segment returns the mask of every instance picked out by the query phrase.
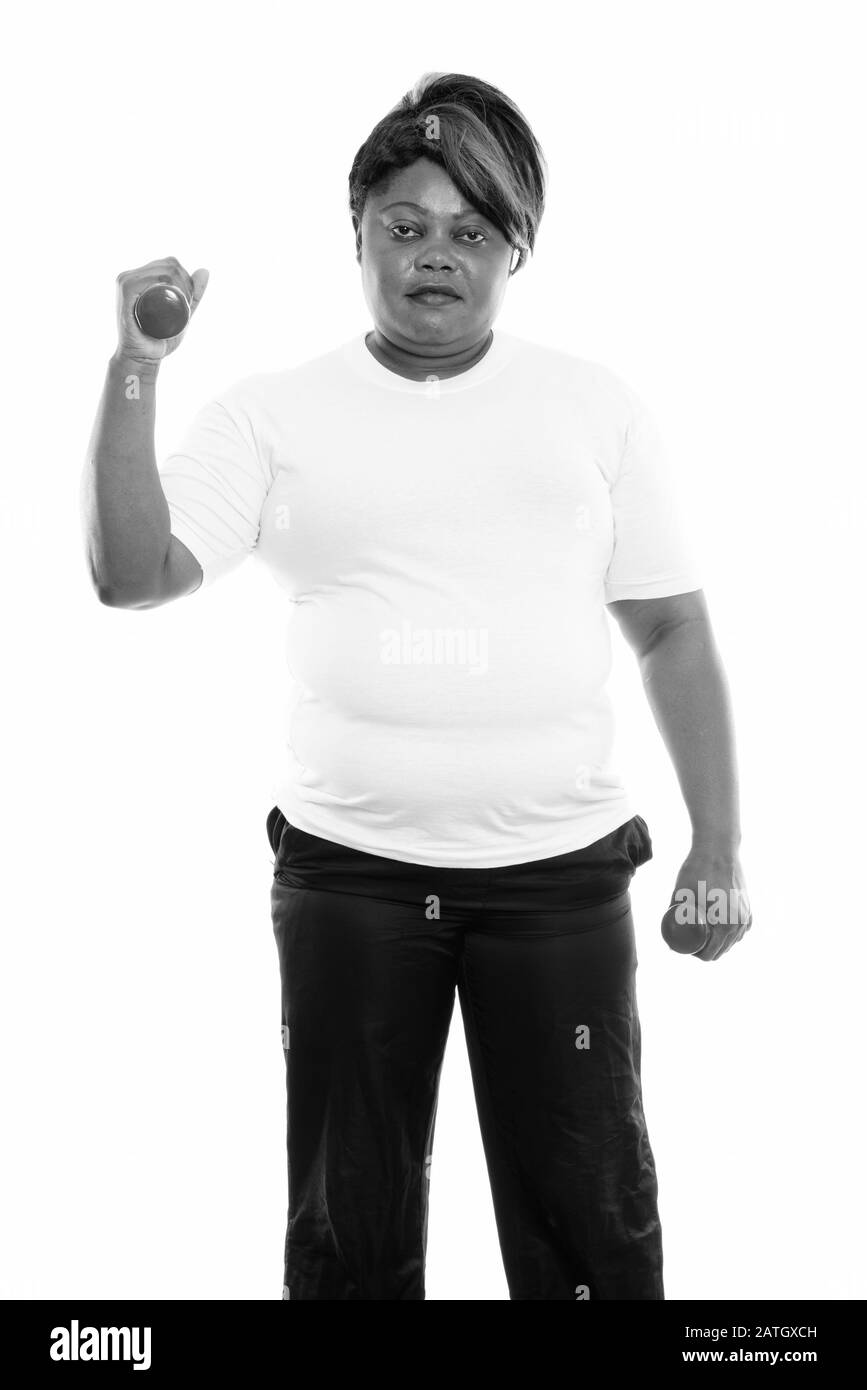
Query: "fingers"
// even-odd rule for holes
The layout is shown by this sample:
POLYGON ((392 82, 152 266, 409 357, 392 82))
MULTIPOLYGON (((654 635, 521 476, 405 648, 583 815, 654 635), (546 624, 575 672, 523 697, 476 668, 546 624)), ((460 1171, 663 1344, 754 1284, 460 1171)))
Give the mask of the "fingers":
MULTIPOLYGON (((162 259, 167 268, 167 278, 182 289, 188 301, 192 300, 194 289, 193 279, 184 267, 176 257, 167 257, 162 259)), ((163 279, 162 274, 159 279, 163 279)))
POLYGON ((712 961, 718 959, 728 948, 731 943, 727 928, 713 928, 707 942, 700 952, 695 953, 695 958, 705 961, 712 961))
POLYGON ((157 277, 160 281, 173 283, 183 290, 190 304, 191 317, 196 310, 205 292, 209 279, 209 271, 205 268, 198 268, 191 276, 176 257, 167 257, 155 264, 165 265, 167 269, 157 277))
POLYGON ((709 934, 705 944, 700 951, 693 953, 694 958, 706 961, 712 960, 716 958, 721 946, 720 933, 720 929, 712 927, 708 925, 708 930, 709 934))
POLYGON ((153 261, 132 271, 122 273, 123 277, 147 284, 160 283, 173 284, 182 289, 188 300, 191 300, 194 292, 194 280, 176 257, 168 256, 153 261))
POLYGON ((752 913, 745 894, 741 894, 741 904, 736 921, 730 924, 718 924, 710 927, 710 936, 702 949, 694 954, 696 958, 705 961, 718 960, 745 936, 752 926, 752 913))
POLYGON ((209 279, 209 270, 201 268, 193 272, 192 280, 191 313, 194 313, 206 289, 209 279))

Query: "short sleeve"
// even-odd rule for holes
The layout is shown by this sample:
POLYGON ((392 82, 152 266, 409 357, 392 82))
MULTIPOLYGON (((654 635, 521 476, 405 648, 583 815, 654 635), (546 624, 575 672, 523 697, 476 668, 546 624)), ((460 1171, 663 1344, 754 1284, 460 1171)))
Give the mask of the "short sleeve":
POLYGON ((626 599, 657 598, 701 589, 702 577, 670 464, 653 414, 639 396, 630 388, 625 386, 628 409, 620 465, 610 490, 615 543, 604 581, 605 603, 626 599))
POLYGON ((266 465, 261 456, 253 419, 244 406, 236 385, 203 406, 188 427, 177 448, 167 456, 159 470, 161 485, 169 507, 171 532, 193 553, 203 571, 202 589, 239 566, 257 543, 263 506, 270 482, 266 465))

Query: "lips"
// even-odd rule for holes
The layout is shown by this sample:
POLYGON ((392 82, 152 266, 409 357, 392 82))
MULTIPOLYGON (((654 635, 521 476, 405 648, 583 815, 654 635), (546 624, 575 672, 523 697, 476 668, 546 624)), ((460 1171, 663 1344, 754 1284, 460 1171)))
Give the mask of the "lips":
POLYGON ((431 307, 441 307, 455 304, 460 302, 459 297, 444 291, 418 291, 407 297, 420 304, 431 307))
POLYGON ((408 297, 428 300, 457 299, 461 297, 455 292, 445 285, 430 284, 426 284, 418 287, 416 291, 409 292, 408 297))

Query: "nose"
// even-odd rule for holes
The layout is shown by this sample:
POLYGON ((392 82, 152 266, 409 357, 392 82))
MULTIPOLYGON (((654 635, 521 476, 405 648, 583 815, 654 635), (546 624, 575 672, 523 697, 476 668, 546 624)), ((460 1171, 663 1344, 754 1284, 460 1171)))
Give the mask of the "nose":
POLYGON ((455 268, 456 260, 454 249, 449 242, 439 239, 432 238, 425 241, 419 248, 415 261, 416 270, 433 271, 451 270, 455 268))

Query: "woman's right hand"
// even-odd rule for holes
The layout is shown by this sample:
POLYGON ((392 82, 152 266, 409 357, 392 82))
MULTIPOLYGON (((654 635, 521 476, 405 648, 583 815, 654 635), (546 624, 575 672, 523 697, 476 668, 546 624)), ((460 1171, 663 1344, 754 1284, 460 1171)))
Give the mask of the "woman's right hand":
POLYGON ((191 277, 175 257, 165 257, 138 268, 122 272, 116 277, 118 343, 116 355, 148 362, 158 362, 171 353, 180 345, 186 330, 167 339, 154 339, 143 333, 139 327, 133 311, 136 300, 147 289, 156 283, 174 284, 185 293, 190 303, 192 317, 205 291, 209 277, 208 269, 197 269, 191 277))

